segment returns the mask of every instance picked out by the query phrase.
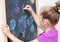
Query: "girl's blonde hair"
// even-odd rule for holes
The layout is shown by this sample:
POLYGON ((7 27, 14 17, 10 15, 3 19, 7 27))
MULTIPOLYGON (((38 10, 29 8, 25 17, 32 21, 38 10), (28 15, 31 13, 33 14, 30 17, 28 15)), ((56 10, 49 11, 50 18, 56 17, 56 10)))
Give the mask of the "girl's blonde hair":
POLYGON ((60 1, 59 0, 55 3, 57 4, 53 7, 60 13, 59 11, 60 9, 60 1))
POLYGON ((44 19, 48 19, 51 23, 51 24, 56 25, 59 20, 59 12, 54 8, 56 7, 47 6, 45 6, 40 9, 42 10, 40 14, 41 15, 42 15, 44 19))

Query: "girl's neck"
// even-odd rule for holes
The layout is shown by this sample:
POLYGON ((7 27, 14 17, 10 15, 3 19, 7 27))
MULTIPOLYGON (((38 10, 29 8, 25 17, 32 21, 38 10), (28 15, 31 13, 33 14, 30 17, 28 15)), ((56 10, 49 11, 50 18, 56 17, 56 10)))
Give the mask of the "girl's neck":
POLYGON ((44 29, 44 32, 48 32, 50 30, 54 28, 53 25, 52 27, 48 27, 44 29))

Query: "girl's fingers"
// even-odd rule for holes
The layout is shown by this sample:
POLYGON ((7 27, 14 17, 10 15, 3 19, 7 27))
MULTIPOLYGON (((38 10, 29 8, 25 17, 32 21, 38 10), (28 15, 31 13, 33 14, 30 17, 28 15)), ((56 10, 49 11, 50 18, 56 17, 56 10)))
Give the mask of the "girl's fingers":
POLYGON ((23 8, 24 10, 28 8, 23 8))
POLYGON ((8 25, 2 25, 2 27, 8 27, 8 25))
POLYGON ((6 26, 2 26, 2 30, 6 30, 10 28, 9 27, 7 24, 6 26))
POLYGON ((29 4, 28 6, 27 4, 24 9, 26 9, 30 8, 29 4))

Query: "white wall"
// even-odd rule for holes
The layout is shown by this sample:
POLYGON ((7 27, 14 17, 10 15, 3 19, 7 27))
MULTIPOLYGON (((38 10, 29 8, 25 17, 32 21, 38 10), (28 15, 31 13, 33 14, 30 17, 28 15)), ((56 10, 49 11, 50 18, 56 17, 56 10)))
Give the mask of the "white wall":
POLYGON ((41 9, 41 7, 45 5, 49 5, 54 6, 55 4, 54 3, 58 0, 38 0, 38 8, 41 9))
MULTIPOLYGON (((55 6, 53 5, 55 5, 55 2, 59 1, 57 0, 38 0, 38 9, 40 10, 42 6, 47 5, 55 6)), ((58 23, 56 26, 55 26, 58 31, 58 42, 60 42, 60 19, 58 23)), ((39 32, 44 32, 42 30, 39 32)))

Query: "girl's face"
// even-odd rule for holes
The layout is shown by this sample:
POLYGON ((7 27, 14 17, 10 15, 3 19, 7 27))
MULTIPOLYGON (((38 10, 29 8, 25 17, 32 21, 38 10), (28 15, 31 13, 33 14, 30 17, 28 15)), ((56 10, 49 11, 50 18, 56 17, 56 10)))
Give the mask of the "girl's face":
POLYGON ((43 16, 40 17, 40 22, 41 28, 46 28, 46 27, 48 24, 48 20, 43 18, 43 16))
POLYGON ((44 21, 43 16, 40 16, 40 22, 41 28, 42 28, 46 27, 44 25, 44 21))

